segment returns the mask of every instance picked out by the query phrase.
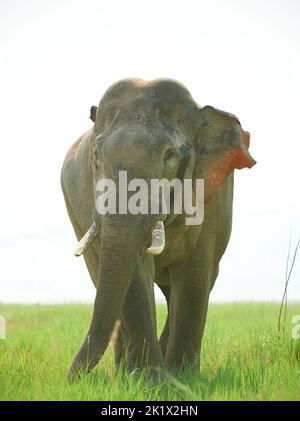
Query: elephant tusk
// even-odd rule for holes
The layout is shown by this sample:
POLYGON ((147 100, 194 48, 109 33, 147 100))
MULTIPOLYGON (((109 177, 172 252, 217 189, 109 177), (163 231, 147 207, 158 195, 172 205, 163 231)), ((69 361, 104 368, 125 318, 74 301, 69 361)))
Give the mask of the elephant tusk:
POLYGON ((74 254, 75 256, 79 256, 83 254, 90 245, 95 239, 97 236, 97 228, 95 222, 94 222, 86 233, 78 243, 75 250, 74 254))
POLYGON ((162 253, 164 249, 165 245, 165 234, 164 225, 163 221, 158 221, 155 225, 152 230, 152 242, 150 247, 146 249, 146 252, 150 255, 158 255, 162 253))

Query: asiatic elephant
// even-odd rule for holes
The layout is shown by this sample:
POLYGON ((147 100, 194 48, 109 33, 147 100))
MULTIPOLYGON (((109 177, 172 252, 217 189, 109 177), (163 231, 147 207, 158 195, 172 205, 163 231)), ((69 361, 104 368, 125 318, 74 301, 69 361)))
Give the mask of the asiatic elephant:
POLYGON ((69 370, 69 378, 92 369, 96 365, 108 346, 116 322, 120 320, 120 328, 115 344, 115 359, 117 366, 123 358, 128 371, 145 366, 153 375, 165 369, 174 370, 186 365, 197 368, 200 362, 200 347, 205 324, 210 292, 218 275, 219 263, 229 241, 232 221, 233 169, 251 168, 255 163, 249 152, 249 133, 243 130, 237 117, 209 106, 200 107, 181 83, 170 79, 159 79, 147 82, 140 79, 124 79, 112 85, 103 96, 98 106, 93 127, 80 137, 73 145, 66 156, 61 173, 61 184, 69 216, 80 244, 77 255, 84 251, 84 258, 96 291, 92 320, 86 337, 69 370), (99 180, 106 178, 114 180, 118 188, 118 171, 127 171, 128 180, 136 178, 143 179, 149 184, 151 179, 204 179, 204 219, 202 224, 186 226, 184 216, 172 213, 143 214, 117 213, 100 215, 95 206, 97 195, 96 187, 99 180), (161 337, 157 338, 154 292, 154 282, 159 286, 166 298, 168 307, 168 315, 161 337), (165 235, 165 244, 153 244, 160 239, 165 235), (158 231, 158 240, 153 234, 153 227, 158 231))

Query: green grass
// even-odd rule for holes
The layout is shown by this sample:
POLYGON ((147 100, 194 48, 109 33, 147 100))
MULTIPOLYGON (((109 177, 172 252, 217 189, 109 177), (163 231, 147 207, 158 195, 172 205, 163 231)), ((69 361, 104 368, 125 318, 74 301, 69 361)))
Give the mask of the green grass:
MULTIPOLYGON (((300 340, 293 340, 291 336, 292 316, 300 313, 300 304, 292 304, 288 308, 285 330, 279 339, 277 333, 277 321, 279 306, 275 304, 246 304, 210 305, 203 343, 200 373, 183 372, 177 376, 178 382, 170 381, 160 385, 154 385, 141 379, 136 379, 120 374, 116 374, 113 361, 113 351, 110 345, 98 367, 80 381, 70 385, 65 380, 66 372, 85 335, 91 317, 92 307, 87 305, 66 305, 40 306, 0 305, 0 313, 7 318, 7 340, 0 340, 0 400, 300 400, 300 340)), ((159 330, 161 330, 165 317, 165 307, 160 304, 157 308, 159 330)))

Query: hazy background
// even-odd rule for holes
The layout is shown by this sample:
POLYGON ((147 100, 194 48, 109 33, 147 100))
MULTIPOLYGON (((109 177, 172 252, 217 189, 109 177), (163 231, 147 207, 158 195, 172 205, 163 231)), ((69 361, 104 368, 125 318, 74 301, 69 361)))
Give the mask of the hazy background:
MULTIPOLYGON (((1 146, 0 153, 1 206, 0 229, 0 302, 38 302, 93 301, 94 291, 82 258, 72 257, 76 239, 66 212, 59 180, 62 162, 69 147, 90 126, 89 109, 92 104, 97 104, 108 86, 120 78, 132 76, 148 79, 159 77, 171 77, 183 82, 201 105, 209 104, 238 115, 245 129, 251 132, 251 152, 258 163, 252 170, 236 171, 233 230, 230 244, 221 263, 221 271, 212 294, 213 301, 254 300, 279 300, 282 296, 290 231, 292 227, 293 245, 300 233, 299 165, 300 161, 299 131, 300 67, 300 1, 206 1, 155 1, 108 0, 60 1, 0 0, 1 73, 0 92, 1 146)), ((289 290, 289 299, 300 299, 300 255, 289 290)))

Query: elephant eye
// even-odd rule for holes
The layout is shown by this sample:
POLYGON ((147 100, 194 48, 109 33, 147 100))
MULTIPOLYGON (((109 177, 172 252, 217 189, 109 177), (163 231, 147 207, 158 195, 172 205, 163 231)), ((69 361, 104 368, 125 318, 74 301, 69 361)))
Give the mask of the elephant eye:
POLYGON ((172 159, 177 157, 177 153, 175 149, 173 148, 169 148, 166 152, 164 157, 165 161, 168 161, 172 159))

